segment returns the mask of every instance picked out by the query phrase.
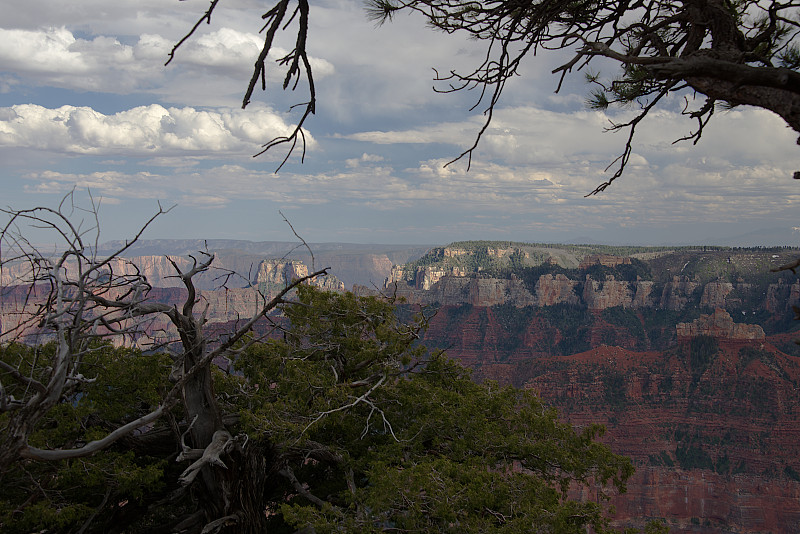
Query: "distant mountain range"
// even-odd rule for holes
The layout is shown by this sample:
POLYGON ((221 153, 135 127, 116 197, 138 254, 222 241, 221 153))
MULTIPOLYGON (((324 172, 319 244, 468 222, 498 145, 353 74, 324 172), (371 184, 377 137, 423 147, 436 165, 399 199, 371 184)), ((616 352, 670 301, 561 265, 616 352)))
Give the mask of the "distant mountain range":
POLYGON ((656 238, 645 242, 640 239, 631 240, 609 236, 601 240, 588 236, 576 236, 565 239, 563 244, 597 244, 639 246, 699 246, 708 245, 738 247, 787 246, 800 246, 800 229, 796 227, 780 227, 760 228, 744 233, 728 234, 724 229, 703 227, 698 227, 696 237, 691 240, 676 241, 662 238, 656 238))
MULTIPOLYGON (((130 259, 152 256, 179 256, 198 255, 201 251, 216 254, 215 267, 234 271, 243 276, 241 286, 247 278, 251 280, 259 263, 266 259, 291 259, 301 261, 313 270, 329 266, 332 273, 349 288, 356 284, 371 287, 381 286, 395 264, 402 264, 419 258, 429 250, 431 246, 421 245, 400 245, 333 243, 312 243, 269 241, 256 242, 241 240, 180 240, 163 239, 138 241, 126 251, 125 256, 130 259)), ((101 245, 98 252, 102 255, 113 253, 124 245, 124 241, 109 241, 101 245)), ((213 277, 205 276, 199 286, 206 289, 214 289, 213 277)), ((158 278, 152 278, 150 282, 159 285, 158 278)))

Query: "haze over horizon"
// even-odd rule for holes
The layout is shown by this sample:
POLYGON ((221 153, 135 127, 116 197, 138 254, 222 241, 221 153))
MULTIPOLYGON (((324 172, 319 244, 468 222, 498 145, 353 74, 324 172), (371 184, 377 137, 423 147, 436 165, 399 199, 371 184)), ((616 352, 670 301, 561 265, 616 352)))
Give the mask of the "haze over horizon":
POLYGON ((610 175, 603 172, 624 148, 625 134, 603 133, 610 121, 632 116, 633 110, 588 111, 583 103, 590 90, 581 73, 572 74, 560 94, 553 94, 558 81, 550 72, 563 56, 546 52, 525 62, 522 75, 510 83, 467 173, 465 164, 442 165, 471 144, 483 121, 473 93, 442 95, 431 90, 432 68, 466 70, 480 61, 480 44, 429 30, 420 18, 402 17, 377 29, 356 0, 322 0, 312 6, 309 38, 318 96, 317 113, 307 123, 309 144, 304 165, 296 153, 278 175, 273 172, 285 154, 283 147, 254 159, 262 143, 283 132, 300 117, 288 109, 306 98, 303 82, 294 93, 280 91, 280 71, 272 70, 267 93, 257 92, 247 110, 238 109, 263 37, 259 33, 263 4, 250 0, 222 2, 212 21, 180 49, 171 65, 164 67, 168 52, 208 7, 207 2, 117 1, 83 0, 66 4, 37 0, 9 0, 0 27, 0 147, 2 207, 54 206, 72 188, 102 198, 101 218, 104 240, 128 238, 161 204, 178 206, 145 233, 144 238, 215 238, 290 241, 293 237, 279 210, 308 242, 443 244, 455 241, 484 239, 532 242, 574 242, 578 240, 615 244, 725 244, 725 239, 750 245, 800 245, 796 208, 800 195, 791 174, 800 168, 800 157, 794 133, 770 112, 745 107, 717 113, 698 144, 672 142, 690 132, 696 124, 680 114, 689 95, 675 95, 642 124, 626 174, 602 195, 584 197, 610 175))

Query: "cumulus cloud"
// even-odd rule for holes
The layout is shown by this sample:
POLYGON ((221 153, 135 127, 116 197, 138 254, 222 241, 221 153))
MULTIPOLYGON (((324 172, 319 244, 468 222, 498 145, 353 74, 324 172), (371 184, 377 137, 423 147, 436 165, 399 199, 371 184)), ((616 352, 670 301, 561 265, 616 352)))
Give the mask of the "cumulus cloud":
MULTIPOLYGON (((696 125, 678 112, 667 110, 657 110, 641 123, 634 139, 629 168, 639 171, 645 168, 662 169, 678 160, 686 159, 703 166, 722 162, 725 168, 738 165, 756 166, 768 162, 788 170, 800 164, 795 142, 796 135, 784 125, 781 119, 768 111, 750 108, 721 113, 716 116, 697 145, 686 142, 673 143, 688 134, 696 125)), ((569 164, 573 169, 586 168, 602 169, 622 152, 628 131, 608 132, 608 127, 615 122, 623 122, 633 117, 633 112, 612 114, 596 111, 560 112, 532 107, 497 108, 492 123, 483 136, 472 161, 483 159, 515 165, 534 165, 538 167, 559 168, 569 164)), ((360 132, 343 136, 348 139, 380 145, 446 143, 462 149, 471 146, 485 118, 478 116, 460 122, 432 124, 405 130, 360 132)))
MULTIPOLYGON (((444 233, 493 232, 502 239, 504 230, 556 228, 580 233, 584 227, 667 225, 678 222, 752 220, 759 217, 794 221, 793 207, 799 200, 789 176, 800 167, 794 135, 771 113, 743 108, 716 114, 699 144, 671 144, 696 126, 680 114, 680 100, 669 101, 640 126, 626 174, 600 197, 583 198, 610 175, 602 170, 622 152, 626 135, 603 133, 610 121, 630 118, 631 110, 603 113, 583 110, 584 85, 565 86, 564 94, 550 96, 556 81, 547 74, 559 58, 549 54, 525 64, 526 76, 511 81, 467 173, 463 162, 445 167, 444 162, 472 144, 485 118, 481 115, 467 116, 474 94, 433 95, 430 66, 464 70, 481 61, 480 44, 426 30, 417 18, 402 18, 377 30, 365 18, 358 0, 323 0, 315 6, 309 44, 316 78, 328 77, 317 87, 319 118, 308 123, 324 144, 325 168, 316 157, 294 174, 286 169, 278 176, 242 165, 221 165, 229 155, 252 155, 264 141, 289 132, 288 118, 265 108, 236 110, 264 36, 258 35, 259 3, 249 0, 222 2, 212 25, 205 25, 181 47, 172 65, 162 67, 169 51, 203 11, 187 1, 168 6, 161 0, 80 1, 11 0, 0 33, 0 93, 44 95, 58 104, 0 107, 0 145, 5 155, 4 199, 8 203, 24 181, 29 193, 63 193, 74 187, 89 188, 115 203, 140 198, 157 198, 199 208, 234 212, 248 201, 317 211, 341 209, 354 218, 369 210, 395 211, 381 220, 365 217, 357 223, 374 231, 395 231, 398 220, 410 219, 426 232, 437 227, 444 233), (91 108, 57 105, 89 101, 84 92, 136 94, 136 100, 180 103, 121 108, 117 96, 103 102, 105 114, 91 108), (63 154, 101 156, 97 158, 69 158, 70 166, 56 170, 63 154), (66 88, 76 92, 30 91, 32 86, 66 88)), ((275 82, 282 74, 270 69, 266 99, 285 107, 305 99, 302 81, 296 95, 282 93, 275 82)), ((287 52, 276 48, 272 59, 287 52)))
POLYGON ((351 158, 344 160, 347 167, 355 168, 367 164, 375 163, 384 161, 383 157, 378 155, 372 154, 363 153, 361 157, 357 158, 351 158))
POLYGON ((154 86, 161 78, 163 67, 155 58, 157 48, 162 58, 166 53, 164 42, 155 42, 152 36, 144 36, 141 46, 124 45, 114 37, 98 36, 91 39, 76 38, 71 31, 63 27, 40 30, 0 29, 0 70, 14 72, 17 77, 28 79, 38 84, 75 89, 98 91, 110 91, 126 93, 154 86))
POLYGON ((75 188, 88 189, 106 202, 123 202, 138 199, 155 199, 189 208, 216 210, 215 218, 228 227, 243 216, 243 205, 256 206, 258 214, 266 210, 291 209, 309 220, 320 220, 326 214, 337 213, 337 228, 318 222, 330 237, 349 221, 369 221, 369 232, 350 238, 369 239, 416 227, 429 229, 422 234, 432 239, 470 238, 476 235, 535 240, 539 232, 566 232, 576 236, 613 227, 663 235, 667 228, 692 225, 691 233, 680 238, 676 232, 661 238, 668 241, 697 239, 697 231, 707 224, 754 224, 768 221, 772 225, 792 226, 796 220, 796 206, 800 200, 794 182, 773 165, 730 167, 726 173, 715 167, 705 169, 688 163, 674 164, 659 175, 646 168, 624 183, 592 198, 584 197, 602 179, 601 172, 571 167, 540 169, 527 165, 510 165, 476 160, 468 173, 462 164, 443 167, 444 160, 426 160, 413 167, 397 170, 384 160, 362 165, 360 157, 358 165, 318 172, 276 174, 239 165, 221 165, 210 168, 163 168, 158 171, 124 172, 118 169, 84 173, 48 171, 30 173, 25 181, 27 193, 63 194, 75 188), (397 221, 406 221, 401 230, 397 221))
MULTIPOLYGON (((202 76, 205 82, 193 91, 199 97, 205 87, 214 87, 214 93, 207 96, 211 99, 221 94, 241 92, 263 44, 262 36, 224 27, 188 40, 177 52, 175 61, 166 69, 164 64, 174 44, 172 40, 156 34, 141 34, 135 44, 123 44, 118 38, 101 35, 86 39, 76 37, 71 30, 64 27, 53 27, 46 29, 29 30, 0 28, 0 71, 14 72, 16 76, 38 84, 73 89, 120 93, 151 91, 161 94, 191 96, 181 79, 196 80, 202 76)), ((333 64, 323 59, 312 57, 310 61, 316 78, 322 78, 334 72, 333 64)), ((288 54, 287 50, 275 47, 268 58, 273 61, 288 54)), ((282 77, 278 68, 274 68, 267 71, 274 81, 282 77)))
MULTIPOLYGON (((156 104, 134 108, 111 115, 105 115, 87 107, 63 106, 53 110, 29 103, 0 109, 0 146, 37 149, 65 153, 95 155, 161 156, 204 155, 218 157, 225 154, 251 154, 259 145, 277 136, 288 135, 292 127, 270 109, 231 110, 201 110, 189 107, 179 108, 166 108, 156 104)), ((307 145, 312 148, 316 143, 310 134, 306 134, 307 145)))
MULTIPOLYGON (((263 47, 263 36, 251 33, 245 33, 229 28, 221 28, 185 42, 176 54, 180 62, 198 67, 210 69, 220 68, 229 70, 238 75, 246 75, 252 72, 254 60, 257 58, 263 47)), ((328 61, 313 56, 309 58, 315 78, 319 79, 334 73, 334 66, 328 61)), ((288 54, 289 50, 276 46, 270 52, 268 59, 274 61, 284 57, 288 54)), ((269 73, 282 79, 275 69, 270 69, 269 73)))

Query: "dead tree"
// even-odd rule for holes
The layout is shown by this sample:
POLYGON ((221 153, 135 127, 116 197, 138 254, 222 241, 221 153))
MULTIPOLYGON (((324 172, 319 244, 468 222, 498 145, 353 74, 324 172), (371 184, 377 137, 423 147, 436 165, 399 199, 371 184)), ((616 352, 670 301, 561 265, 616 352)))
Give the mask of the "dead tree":
POLYGON ((173 499, 190 491, 198 503, 194 512, 180 519, 179 530, 186 532, 213 532, 235 525, 237 531, 257 530, 264 519, 263 504, 249 490, 255 481, 242 485, 242 473, 250 477, 257 473, 252 464, 261 461, 242 447, 247 437, 234 437, 227 427, 213 391, 212 370, 214 360, 229 355, 235 346, 240 349, 256 322, 287 301, 287 296, 295 287, 327 272, 325 268, 293 281, 269 300, 263 294, 257 312, 243 320, 225 338, 211 344, 204 331, 206 316, 192 278, 210 269, 215 257, 206 253, 187 270, 174 267, 188 294, 180 307, 147 299, 151 288, 144 275, 128 262, 125 274, 113 271, 112 260, 120 258, 154 220, 169 211, 159 208, 134 237, 109 256, 96 255, 99 236, 96 205, 87 211, 92 222, 87 229, 73 221, 77 211, 70 193, 56 209, 39 207, 28 210, 2 210, 10 219, 0 233, 0 270, 23 264, 20 275, 24 290, 15 289, 13 301, 8 288, 2 288, 4 315, 15 319, 1 334, 0 343, 21 342, 37 344, 50 340, 56 345, 52 357, 41 361, 12 363, 0 359, 0 407, 5 424, 0 433, 0 475, 17 461, 51 461, 86 457, 103 450, 136 431, 146 433, 147 427, 181 405, 185 416, 178 460, 189 464, 179 478, 180 487, 173 499), (179 339, 160 346, 174 357, 172 385, 155 410, 108 432, 106 436, 74 448, 48 449, 31 446, 27 440, 45 414, 83 382, 95 380, 81 365, 84 357, 104 342, 138 339, 147 321, 158 316, 167 317, 179 339), (60 239, 54 250, 43 250, 25 236, 28 226, 48 230, 60 239), (14 396, 11 390, 25 392, 14 396))

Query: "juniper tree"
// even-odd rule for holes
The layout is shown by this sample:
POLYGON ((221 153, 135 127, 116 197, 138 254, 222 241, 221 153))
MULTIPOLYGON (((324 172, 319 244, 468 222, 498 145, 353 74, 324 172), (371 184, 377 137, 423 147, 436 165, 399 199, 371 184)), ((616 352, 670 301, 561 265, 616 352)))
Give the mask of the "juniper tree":
POLYGON ((631 462, 596 441, 603 428, 593 425, 574 430, 530 392, 471 382, 469 374, 439 351, 428 352, 419 342, 426 315, 401 322, 392 299, 320 291, 295 280, 271 299, 262 294, 259 309, 216 337, 207 332, 202 293, 196 292, 192 279, 212 266, 213 255, 176 272, 187 292, 178 306, 153 299, 146 279, 133 265, 114 269, 109 258, 97 256, 93 230, 71 222, 66 206, 14 211, 3 234, 3 267, 16 258, 29 265, 22 285, 2 288, 7 322, 0 345, 0 528, 5 532, 341 532, 378 532, 395 529, 452 532, 584 532, 588 525, 598 532, 609 530, 605 498, 623 489, 633 470, 631 462), (54 230, 65 240, 60 250, 38 250, 20 231, 25 220, 54 230), (146 334, 156 338, 146 352, 119 346, 146 334), (253 333, 254 324, 279 308, 283 317, 269 317, 266 339, 253 333), (160 318, 173 327, 155 336, 144 321, 160 318), (231 362, 236 372, 225 373, 214 365, 222 357, 231 362), (575 500, 573 491, 583 486, 594 498, 575 500))

